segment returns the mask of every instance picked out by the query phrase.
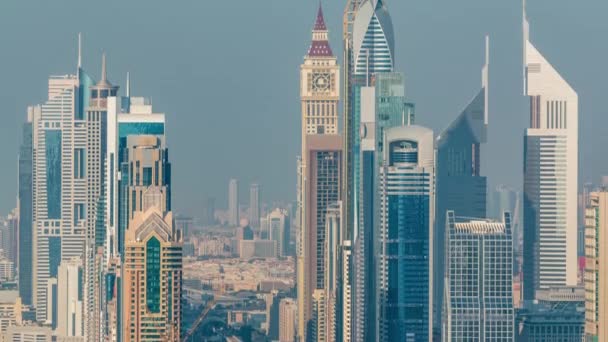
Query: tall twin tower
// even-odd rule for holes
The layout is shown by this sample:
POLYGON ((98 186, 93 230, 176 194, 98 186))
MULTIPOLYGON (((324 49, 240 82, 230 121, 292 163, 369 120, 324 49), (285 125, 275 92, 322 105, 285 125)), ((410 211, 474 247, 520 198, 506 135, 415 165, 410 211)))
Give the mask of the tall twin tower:
MULTIPOLYGON (((486 207, 487 179, 481 171, 481 146, 487 141, 489 116, 489 40, 486 36, 485 61, 481 74, 481 86, 457 117, 439 134, 415 124, 415 106, 406 98, 403 73, 395 71, 395 37, 391 18, 384 0, 348 0, 344 14, 343 31, 343 60, 340 68, 330 46, 323 11, 319 8, 312 34, 312 41, 301 68, 302 153, 298 169, 298 199, 300 215, 297 256, 298 341, 426 341, 493 336, 512 340, 514 336, 513 281, 513 231, 519 218, 505 212, 499 221, 488 219, 486 207), (341 97, 343 112, 338 126, 338 103, 341 97), (478 269, 488 269, 481 278, 476 276, 478 269), (467 255, 457 252, 467 245, 467 255)), ((524 300, 531 302, 536 298, 536 290, 576 285, 577 95, 528 40, 528 23, 524 13, 525 94, 530 97, 530 128, 525 132, 524 232, 524 300)))

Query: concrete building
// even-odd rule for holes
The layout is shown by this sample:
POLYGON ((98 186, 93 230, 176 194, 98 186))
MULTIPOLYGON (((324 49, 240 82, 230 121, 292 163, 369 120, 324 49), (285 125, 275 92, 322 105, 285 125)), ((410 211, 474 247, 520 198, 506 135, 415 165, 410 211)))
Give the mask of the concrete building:
POLYGON ((446 248, 447 253, 444 303, 445 325, 443 332, 443 341, 475 341, 487 340, 508 342, 514 340, 514 320, 512 271, 513 263, 512 219, 509 213, 505 213, 501 222, 484 219, 476 219, 456 217, 454 211, 448 211, 446 226, 446 248))
POLYGON ((228 213, 228 223, 232 226, 236 226, 240 223, 239 212, 239 200, 238 179, 232 179, 229 181, 228 200, 229 204, 228 213))
POLYGON ((295 338, 296 334, 296 323, 297 305, 294 299, 290 298, 284 298, 280 300, 279 309, 279 342, 293 342, 295 338))
POLYGON ((588 341, 608 342, 608 336, 608 218, 608 192, 604 191, 592 192, 590 195, 590 204, 587 208, 586 213, 586 217, 585 252, 586 256, 585 281, 586 307, 585 322, 585 334, 588 341))
POLYGON ((312 42, 300 70, 300 79, 302 122, 302 159, 299 169, 301 191, 299 195, 301 214, 300 249, 297 257, 298 329, 298 339, 304 341, 307 333, 306 327, 311 319, 313 291, 324 287, 325 220, 327 207, 341 199, 342 180, 342 139, 338 132, 338 104, 340 96, 340 77, 339 66, 329 44, 328 33, 321 8, 320 7, 312 33, 312 42))
POLYGON ((23 319, 22 315, 23 305, 18 291, 12 290, 0 290, 0 332, 5 333, 9 327, 23 324, 23 319))
POLYGON ((0 281, 13 281, 15 278, 15 266, 13 262, 5 258, 1 258, 0 261, 0 281))
POLYGON ((379 230, 378 241, 379 245, 377 267, 377 341, 393 341, 400 339, 417 342, 431 340, 433 331, 433 300, 432 293, 433 285, 432 264, 433 248, 434 199, 435 189, 434 137, 432 130, 419 126, 404 126, 387 129, 384 135, 382 165, 379 172, 379 230))
POLYGON ((244 259, 259 258, 276 258, 277 256, 276 252, 277 248, 277 244, 276 241, 270 240, 240 240, 240 258, 244 259))
POLYGON ((529 301, 536 299, 536 290, 555 287, 572 286, 577 285, 577 215, 578 159, 578 94, 536 48, 529 39, 529 25, 524 7, 524 54, 525 94, 530 100, 530 127, 526 130, 524 140, 524 258, 523 263, 524 285, 524 300, 529 301))

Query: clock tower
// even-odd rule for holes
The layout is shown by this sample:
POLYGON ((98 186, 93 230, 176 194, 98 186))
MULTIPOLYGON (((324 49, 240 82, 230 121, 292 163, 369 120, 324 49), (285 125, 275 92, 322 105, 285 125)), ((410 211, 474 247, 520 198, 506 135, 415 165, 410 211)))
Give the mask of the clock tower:
POLYGON ((340 95, 340 70, 328 40, 328 32, 320 6, 312 33, 312 42, 301 66, 300 88, 302 120, 302 152, 298 167, 298 208, 299 212, 297 248, 297 278, 298 308, 297 341, 321 340, 321 334, 330 335, 322 326, 314 326, 319 322, 326 322, 325 328, 332 326, 333 309, 328 311, 326 316, 321 317, 321 312, 312 312, 320 305, 313 305, 314 300, 324 298, 331 302, 336 295, 336 289, 328 284, 334 284, 331 269, 326 266, 326 251, 328 244, 326 237, 326 217, 329 210, 337 206, 341 200, 342 178, 342 138, 338 131, 338 106, 340 95))
POLYGON ((302 132, 304 140, 306 135, 323 134, 338 134, 338 105, 340 93, 340 81, 339 68, 336 57, 334 56, 328 40, 328 32, 320 6, 312 34, 312 42, 301 68, 301 86, 300 90, 302 110, 302 132))

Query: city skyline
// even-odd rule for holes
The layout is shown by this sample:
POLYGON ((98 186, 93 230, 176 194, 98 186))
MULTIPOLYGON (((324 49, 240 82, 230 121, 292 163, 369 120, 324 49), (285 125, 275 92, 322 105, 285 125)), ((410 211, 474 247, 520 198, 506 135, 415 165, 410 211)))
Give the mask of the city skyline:
MULTIPOLYGON (((461 340, 526 341, 608 341, 608 273, 604 272, 608 205, 608 170, 597 151, 603 144, 605 119, 598 99, 591 100, 605 85, 590 66, 603 65, 586 36, 571 42, 573 28, 605 32, 591 21, 561 25, 541 20, 560 18, 554 13, 582 6, 513 4, 478 5, 479 0, 469 0, 471 7, 446 4, 399 2, 395 0, 340 0, 340 13, 333 4, 315 0, 315 11, 301 10, 308 15, 306 36, 291 34, 295 21, 281 31, 275 24, 286 19, 249 20, 275 17, 259 10, 283 8, 284 4, 248 4, 222 12, 223 4, 210 3, 193 22, 181 14, 183 4, 168 7, 152 2, 140 8, 123 7, 112 20, 126 19, 126 33, 111 25, 104 26, 113 34, 108 47, 89 42, 86 29, 71 35, 60 15, 53 20, 52 52, 14 78, 7 72, 11 105, 20 105, 23 93, 30 99, 22 108, 14 147, 15 189, 4 189, 17 199, 0 219, 0 330, 0 340, 36 339, 79 342, 200 341, 385 342, 445 342, 461 340), (214 37, 190 35, 214 20, 211 9, 231 16, 236 24, 224 25, 214 37), (164 10, 165 20, 146 34, 130 28, 142 17, 153 20, 164 10), (47 72, 46 82, 31 82, 25 90, 18 86, 32 74, 47 72), (267 33, 225 44, 238 31, 267 33), (57 73, 56 56, 73 63, 57 73), (70 35, 76 48, 59 49, 70 35), (165 32, 164 22, 178 23, 165 32), (179 50, 186 40, 193 48, 179 50), (87 59, 96 49, 100 58, 87 59), (208 48, 201 55, 199 40, 208 48)), ((0 184, 11 177, 7 170, 0 170, 0 184)), ((114 8, 110 0, 95 15, 114 8)), ((26 40, 28 29, 14 36, 26 40)), ((66 12, 77 14, 89 4, 66 12)))
MULTIPOLYGON (((263 78, 258 72, 246 73, 238 67, 242 77, 262 78, 265 85, 285 84, 277 94, 252 93, 262 95, 247 101, 257 115, 244 117, 237 104, 229 105, 225 112, 243 119, 244 125, 255 128, 247 132, 237 127, 235 134, 249 139, 255 147, 273 152, 254 160, 231 143, 226 146, 228 154, 236 154, 252 167, 251 172, 240 171, 237 163, 209 149, 217 135, 212 132, 224 129, 229 122, 227 114, 202 123, 199 118, 211 118, 203 109, 192 111, 195 96, 192 90, 177 93, 170 88, 181 89, 183 85, 203 84, 203 97, 215 95, 205 84, 215 80, 225 87, 230 85, 214 71, 199 67, 193 58, 216 63, 220 61, 201 54, 200 48, 188 51, 185 44, 169 41, 165 32, 156 37, 158 44, 166 44, 180 57, 176 64, 160 67, 167 52, 162 51, 144 58, 150 62, 139 64, 134 63, 146 54, 142 46, 156 36, 144 31, 145 24, 133 28, 136 41, 120 37, 116 31, 102 32, 86 26, 83 18, 67 27, 63 24, 51 25, 47 32, 39 33, 32 28, 21 30, 27 45, 7 36, 8 29, 0 33, 0 41, 7 49, 0 71, 13 81, 10 88, 0 89, 0 95, 8 121, 0 130, 8 142, 0 148, 3 154, 16 156, 24 110, 28 104, 42 102, 43 94, 38 86, 34 97, 27 88, 45 83, 43 75, 64 73, 74 67, 76 55, 75 34, 83 32, 83 65, 97 77, 102 49, 109 55, 109 78, 124 88, 126 72, 130 70, 134 95, 150 94, 158 110, 177 113, 168 122, 172 132, 193 133, 192 119, 201 131, 201 155, 191 159, 178 151, 173 159, 181 165, 175 186, 179 194, 175 199, 178 208, 187 214, 198 214, 206 197, 212 196, 225 204, 226 194, 221 184, 229 180, 222 171, 226 168, 245 185, 259 180, 269 201, 295 199, 295 172, 271 173, 275 169, 296 170, 293 161, 299 147, 297 139, 289 138, 298 132, 296 65, 302 61, 301 44, 308 35, 311 14, 316 10, 317 1, 291 4, 264 3, 258 7, 245 3, 243 10, 260 13, 270 10, 298 23, 289 26, 286 19, 277 18, 264 25, 254 18, 244 18, 244 25, 262 29, 269 25, 286 27, 283 33, 271 32, 266 36, 237 47, 230 46, 199 34, 216 20, 206 14, 209 24, 199 21, 191 27, 181 23, 167 31, 201 45, 219 43, 228 54, 241 55, 243 50, 254 51, 255 43, 262 43, 279 52, 284 58, 271 67, 256 53, 246 54, 268 71, 263 78), (279 146, 266 139, 258 139, 253 134, 272 123, 285 129, 277 135, 287 143, 279 146), (52 41, 54 51, 63 51, 49 56, 44 64, 30 50, 33 46, 48 47, 52 41), (204 169, 214 181, 198 180, 192 185, 179 180, 193 178, 197 169, 204 169), (28 55, 29 72, 23 72, 23 68, 8 68, 23 62, 17 60, 17 53, 28 55), (274 101, 281 110, 266 108, 267 101, 274 101), (205 161, 213 160, 211 169, 205 161)), ((483 61, 483 49, 478 42, 486 33, 492 36, 494 74, 490 84, 494 123, 489 129, 494 139, 487 144, 482 168, 489 177, 487 185, 507 184, 516 188, 519 183, 521 140, 513 139, 527 126, 526 103, 521 97, 519 24, 521 4, 516 2, 491 6, 480 5, 481 1, 470 0, 470 12, 450 4, 387 1, 395 25, 397 69, 405 73, 408 93, 421 113, 419 123, 440 131, 446 128, 455 108, 462 107, 471 95, 465 90, 477 87, 479 79, 474 72, 483 61), (423 79, 430 65, 446 79, 446 84, 457 82, 463 86, 452 90, 442 85, 437 89, 423 79), (517 162, 511 165, 500 160, 496 155, 506 155, 517 162), (435 91, 445 96, 442 102, 431 101, 435 91), (463 66, 455 70, 446 71, 451 63, 463 66), (442 20, 431 20, 431 8, 442 20), (475 21, 475 25, 457 25, 464 21, 475 21), (414 27, 420 27, 427 34, 421 35, 414 27), (451 55, 449 62, 438 56, 451 55)), ((608 164, 595 156, 590 147, 605 142, 599 128, 605 119, 602 115, 600 83, 605 71, 591 69, 590 65, 597 64, 608 55, 602 48, 594 48, 576 37, 589 36, 591 41, 608 28, 598 15, 607 5, 599 1, 587 2, 582 7, 563 1, 552 2, 549 15, 543 13, 544 5, 536 0, 528 4, 528 11, 534 22, 533 40, 537 42, 540 49, 585 98, 580 129, 592 133, 581 137, 580 182, 595 181, 608 170, 608 164), (561 18, 571 16, 586 23, 557 29, 563 39, 555 38, 552 17, 561 18), (563 43, 572 46, 572 50, 589 52, 590 63, 579 64, 573 51, 562 51, 563 43)), ((325 8, 332 46, 340 47, 343 2, 326 2, 325 8)), ((27 6, 2 4, 1 25, 8 25, 24 15, 27 6)), ((6 168, 0 178, 0 186, 9 189, 15 185, 16 168, 6 168)), ((180 150, 190 142, 183 138, 189 134, 173 133, 170 147, 180 150)), ((6 213, 14 206, 14 196, 1 196, 0 209, 6 213)), ((58 9, 42 4, 44 11, 31 13, 40 24, 45 22, 41 12, 55 13, 58 9)), ((183 6, 165 8, 169 14, 190 16, 183 6)), ((228 9, 228 5, 216 2, 204 5, 207 11, 228 9)), ((213 96, 208 100, 210 112, 217 112, 218 100, 213 96)), ((140 20, 127 14, 118 15, 136 22, 140 20)), ((238 34, 235 29, 225 33, 230 38, 238 34)), ((89 5, 82 4, 74 10, 85 11, 89 5)), ((128 4, 126 13, 135 8, 136 4, 128 4)), ((156 17, 155 11, 145 11, 149 17, 156 17)), ((102 13, 109 13, 110 7, 99 9, 102 13)), ((164 8, 160 3, 153 8, 164 8)))

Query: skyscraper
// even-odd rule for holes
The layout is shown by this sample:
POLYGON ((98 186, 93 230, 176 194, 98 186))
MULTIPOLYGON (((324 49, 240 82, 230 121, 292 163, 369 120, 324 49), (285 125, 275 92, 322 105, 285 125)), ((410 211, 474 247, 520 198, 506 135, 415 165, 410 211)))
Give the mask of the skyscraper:
POLYGON ((433 276, 432 272, 433 242, 435 154, 433 131, 420 126, 403 126, 386 130, 384 136, 383 162, 379 172, 379 243, 377 267, 377 341, 428 341, 432 339, 433 276))
POLYGON ((86 235, 84 263, 85 267, 85 334, 90 341, 100 341, 101 324, 100 320, 102 309, 101 305, 102 298, 101 291, 102 285, 100 281, 102 272, 101 257, 105 243, 106 233, 106 199, 105 195, 106 183, 106 156, 108 144, 107 136, 108 126, 108 98, 117 96, 118 87, 111 84, 107 79, 106 66, 106 58, 104 53, 102 60, 101 80, 89 88, 90 96, 84 119, 87 127, 87 148, 75 150, 75 163, 77 170, 87 182, 87 202, 74 210, 83 215, 86 221, 86 235))
POLYGON ((324 269, 325 267, 325 281, 324 292, 325 290, 326 330, 325 335, 327 341, 336 341, 341 340, 342 326, 341 298, 342 272, 341 256, 343 234, 341 221, 342 213, 341 203, 340 202, 333 205, 327 209, 326 219, 324 269))
POLYGON ((588 341, 600 341, 604 342, 608 341, 608 270, 607 266, 608 260, 607 256, 608 252, 608 192, 604 191, 590 193, 590 204, 587 208, 586 213, 586 227, 585 252, 586 256, 585 283, 585 289, 586 301, 585 334, 588 341))
POLYGON ((250 190, 249 213, 249 217, 250 225, 255 228, 260 226, 260 187, 258 183, 254 183, 250 185, 250 190))
POLYGON ((34 108, 29 106, 27 116, 27 121, 23 124, 21 142, 19 153, 19 164, 18 195, 19 217, 18 256, 19 262, 18 266, 19 272, 19 294, 24 305, 32 305, 32 287, 33 257, 32 201, 32 143, 32 125, 34 114, 34 108))
POLYGON ((577 195, 578 173, 578 95, 536 48, 529 39, 529 26, 525 12, 524 4, 523 30, 524 34, 524 54, 525 94, 530 100, 530 127, 526 130, 524 140, 524 259, 523 264, 524 286, 524 301, 530 301, 536 299, 536 290, 554 287, 573 286, 577 284, 577 195))
POLYGON ((456 217, 454 211, 448 211, 446 227, 446 269, 444 305, 445 316, 444 341, 476 341, 487 340, 508 342, 514 340, 514 320, 512 274, 513 257, 511 219, 510 213, 505 213, 502 222, 489 220, 456 217))
POLYGON ((341 199, 342 140, 338 132, 338 105, 340 93, 339 81, 340 83, 339 66, 328 42, 328 32, 320 6, 312 33, 312 42, 301 67, 302 150, 302 161, 300 165, 301 203, 301 213, 300 254, 297 258, 298 304, 298 339, 304 342, 307 332, 306 327, 311 317, 313 293, 315 289, 323 290, 325 283, 325 269, 324 265, 325 245, 325 224, 327 208, 341 199))
POLYGON ((438 332, 442 326, 442 320, 445 268, 445 256, 446 212, 451 210, 465 217, 486 217, 486 203, 487 181, 486 177, 481 175, 481 145, 487 141, 488 114, 488 83, 489 51, 489 37, 486 37, 485 57, 486 61, 482 71, 482 87, 461 113, 437 138, 437 205, 434 240, 435 245, 434 266, 434 313, 435 328, 438 332))
POLYGON ((239 208, 238 179, 231 179, 229 182, 229 188, 228 199, 229 203, 228 216, 228 221, 231 226, 237 226, 239 223, 239 208))
POLYGON ((125 259, 123 275, 123 293, 122 310, 124 318, 122 338, 124 342, 148 340, 180 341, 181 313, 182 251, 182 242, 179 233, 174 229, 172 213, 163 210, 164 195, 159 187, 151 186, 144 196, 142 210, 137 212, 131 221, 125 236, 125 259))
POLYGON ((32 200, 33 233, 32 248, 34 252, 33 269, 33 283, 35 287, 33 302, 36 307, 37 320, 46 322, 48 310, 47 289, 49 278, 57 278, 57 272, 60 262, 75 257, 83 257, 87 227, 86 205, 89 200, 86 172, 86 162, 83 157, 87 147, 88 133, 85 116, 84 104, 88 104, 90 94, 87 90, 92 83, 91 78, 81 69, 80 58, 76 75, 51 76, 48 85, 48 99, 43 105, 32 108, 33 119, 32 124, 33 133, 32 200))

